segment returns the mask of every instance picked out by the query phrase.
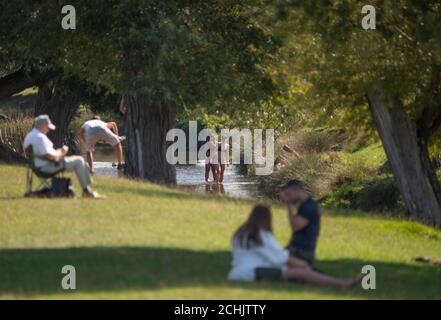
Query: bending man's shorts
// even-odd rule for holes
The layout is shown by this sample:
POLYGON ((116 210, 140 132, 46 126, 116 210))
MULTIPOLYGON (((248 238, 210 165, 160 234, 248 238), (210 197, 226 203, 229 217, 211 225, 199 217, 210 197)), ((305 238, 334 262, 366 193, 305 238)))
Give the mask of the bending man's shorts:
POLYGON ((114 133, 109 129, 107 128, 95 127, 97 128, 91 128, 85 132, 85 144, 86 152, 94 152, 94 148, 97 142, 100 141, 104 141, 113 147, 114 147, 120 143, 120 138, 114 133))

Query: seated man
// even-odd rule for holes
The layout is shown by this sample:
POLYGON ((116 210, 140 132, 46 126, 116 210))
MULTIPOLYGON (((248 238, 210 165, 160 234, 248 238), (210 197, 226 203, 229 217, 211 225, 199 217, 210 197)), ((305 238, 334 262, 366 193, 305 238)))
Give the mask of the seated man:
POLYGON ((51 122, 50 118, 46 115, 41 115, 34 119, 34 127, 26 136, 24 142, 24 148, 26 149, 30 146, 32 146, 35 158, 35 166, 41 171, 49 174, 60 171, 61 168, 70 171, 74 171, 83 189, 83 197, 96 198, 102 198, 98 193, 92 191, 91 186, 91 179, 88 170, 87 165, 82 157, 78 156, 66 156, 68 149, 67 145, 55 150, 52 143, 47 136, 50 130, 55 130, 56 127, 51 122))
POLYGON ((94 119, 85 122, 81 128, 79 133, 81 141, 85 143, 87 156, 87 161, 89 165, 90 171, 93 174, 93 154, 95 145, 98 141, 103 140, 107 143, 111 145, 115 149, 115 153, 118 164, 117 168, 119 170, 123 169, 123 155, 121 142, 123 138, 119 136, 118 126, 115 122, 111 122, 107 123, 101 120, 99 116, 95 116, 94 119))
POLYGON ((280 198, 287 206, 288 212, 288 216, 291 228, 294 233, 288 246, 291 255, 306 261, 311 266, 313 266, 315 261, 315 251, 320 229, 320 208, 318 203, 312 199, 311 195, 304 187, 302 182, 296 180, 292 180, 282 187, 280 194, 280 198), (299 204, 297 215, 293 213, 292 205, 299 204))

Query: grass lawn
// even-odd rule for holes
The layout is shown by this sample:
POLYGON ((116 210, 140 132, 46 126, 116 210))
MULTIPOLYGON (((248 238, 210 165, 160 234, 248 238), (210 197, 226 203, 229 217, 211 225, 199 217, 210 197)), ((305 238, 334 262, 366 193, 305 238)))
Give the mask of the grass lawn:
MULTIPOLYGON (((95 178, 96 189, 109 197, 105 201, 57 199, 24 199, 25 168, 0 164, 0 298, 65 299, 113 298, 118 299, 164 299, 348 299, 379 299, 390 298, 441 299, 441 268, 417 263, 412 260, 416 256, 441 257, 441 231, 410 222, 370 216, 352 212, 324 210, 321 236, 318 249, 319 269, 336 276, 352 276, 360 272, 363 265, 370 264, 376 267, 377 290, 366 291, 359 288, 349 290, 324 288, 298 284, 259 283, 255 284, 229 283, 226 279, 230 263, 230 238, 233 232, 244 220, 252 207, 252 203, 220 197, 198 195, 139 182, 95 178), (68 292, 61 289, 61 267, 68 264, 76 266, 77 290, 68 292)), ((290 235, 285 212, 281 206, 273 205, 275 235, 285 244, 290 235)))

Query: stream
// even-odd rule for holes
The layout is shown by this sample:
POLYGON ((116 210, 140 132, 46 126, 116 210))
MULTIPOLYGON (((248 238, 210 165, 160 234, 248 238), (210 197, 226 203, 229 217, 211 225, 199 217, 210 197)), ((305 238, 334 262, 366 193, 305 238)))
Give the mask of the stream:
MULTIPOLYGON (((221 193, 231 197, 246 199, 254 199, 260 196, 255 179, 239 172, 239 168, 235 165, 231 165, 225 169, 224 179, 223 184, 216 185, 215 183, 205 183, 204 179, 205 175, 205 164, 203 160, 194 165, 176 165, 177 186, 182 189, 194 192, 212 194, 221 193)), ((111 147, 100 145, 96 145, 94 156, 94 165, 95 175, 118 178, 124 178, 123 173, 112 166, 112 162, 115 162, 114 152, 111 147)), ((213 180, 211 173, 210 180, 213 180)))

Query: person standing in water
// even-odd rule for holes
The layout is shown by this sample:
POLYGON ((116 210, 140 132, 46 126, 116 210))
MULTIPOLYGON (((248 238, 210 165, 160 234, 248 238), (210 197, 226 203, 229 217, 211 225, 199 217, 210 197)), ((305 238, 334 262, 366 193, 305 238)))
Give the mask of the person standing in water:
POLYGON ((103 140, 114 148, 117 162, 117 169, 119 170, 123 169, 123 156, 121 140, 123 142, 123 138, 119 136, 119 132, 117 124, 114 122, 103 122, 99 116, 95 116, 92 120, 86 121, 81 128, 79 134, 80 138, 85 145, 86 149, 86 154, 87 162, 89 166, 91 174, 93 171, 93 154, 95 146, 98 141, 103 140))
POLYGON ((226 141, 226 137, 222 137, 222 141, 218 143, 218 158, 219 162, 218 179, 219 183, 223 183, 225 169, 229 162, 228 155, 229 145, 226 141))
POLYGON ((205 182, 209 183, 209 179, 210 171, 211 170, 213 177, 213 182, 218 183, 219 183, 218 177, 219 175, 219 165, 217 148, 218 144, 214 135, 213 135, 206 137, 206 144, 209 145, 209 149, 207 151, 205 159, 205 182))

